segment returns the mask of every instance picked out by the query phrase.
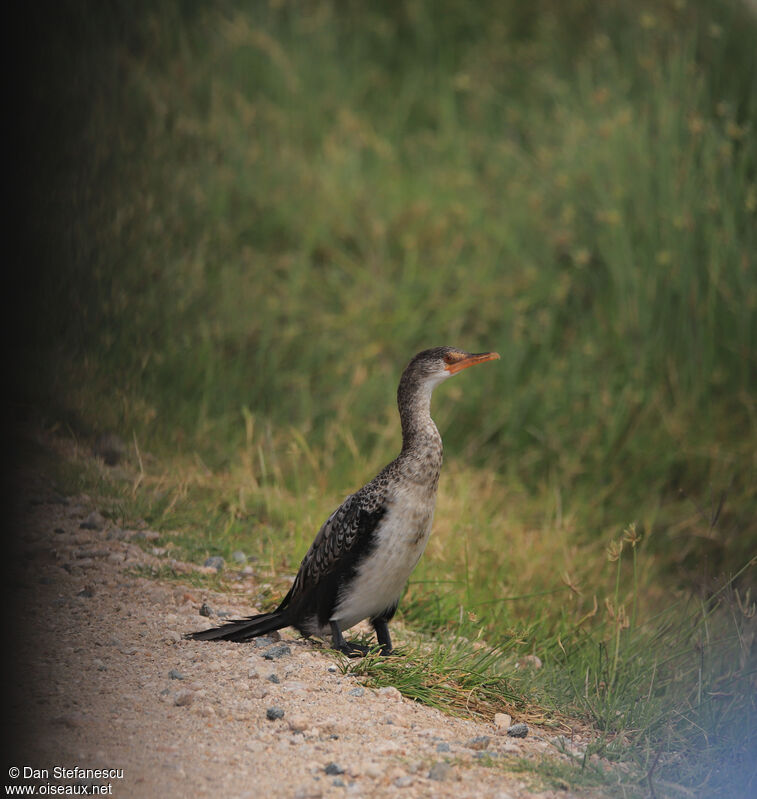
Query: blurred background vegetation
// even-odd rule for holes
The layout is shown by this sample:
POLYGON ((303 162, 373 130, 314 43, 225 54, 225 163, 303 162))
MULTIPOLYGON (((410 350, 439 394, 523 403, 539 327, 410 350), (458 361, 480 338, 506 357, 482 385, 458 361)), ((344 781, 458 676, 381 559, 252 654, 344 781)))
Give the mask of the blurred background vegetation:
MULTIPOLYGON (((757 15, 750 2, 699 0, 386 1, 317 0, 203 4, 164 2, 59 3, 26 11, 19 229, 26 254, 17 275, 21 315, 13 338, 21 393, 16 412, 37 414, 87 440, 109 429, 163 458, 198 457, 209 472, 247 471, 252 494, 268 485, 288 499, 272 510, 270 498, 226 527, 244 541, 296 521, 283 561, 293 569, 324 514, 395 455, 400 438, 393 398, 401 368, 418 349, 442 344, 499 351, 503 359, 438 390, 433 408, 449 457, 436 534, 412 591, 406 617, 418 624, 442 624, 464 604, 490 635, 517 628, 531 647, 590 612, 610 542, 625 532, 635 558, 612 559, 611 594, 626 585, 641 607, 710 597, 757 552, 757 15), (551 599, 524 602, 490 603, 540 592, 551 599), (635 535, 643 538, 644 564, 637 569, 635 535)), ((233 544, 213 543, 211 513, 200 527, 198 553, 233 544)), ((737 578, 742 592, 757 581, 752 567, 737 578)))
MULTIPOLYGON (((563 514, 578 514, 582 533, 596 537, 608 523, 636 520, 648 531, 727 494, 717 529, 703 531, 714 569, 743 563, 756 540, 757 216, 754 11, 741 2, 465 2, 107 3, 60 3, 39 11, 31 102, 30 247, 45 251, 24 265, 30 328, 21 339, 31 392, 81 424, 138 433, 145 446, 197 449, 212 466, 226 464, 245 439, 245 416, 303 433, 311 447, 333 449, 332 489, 354 484, 350 451, 334 438, 346 434, 379 465, 397 446, 394 389, 403 364, 418 350, 438 343, 502 352, 502 363, 440 393, 435 410, 449 451, 496 472, 531 496, 559 496, 563 514), (680 494, 693 498, 682 512, 680 494)), ((686 546, 663 534, 655 543, 684 557, 686 546)))

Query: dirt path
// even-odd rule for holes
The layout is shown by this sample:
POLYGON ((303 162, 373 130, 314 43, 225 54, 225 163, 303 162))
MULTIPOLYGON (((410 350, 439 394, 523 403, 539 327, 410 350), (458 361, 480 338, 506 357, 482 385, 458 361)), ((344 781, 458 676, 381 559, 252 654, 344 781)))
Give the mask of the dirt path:
POLYGON ((494 725, 456 719, 401 697, 395 689, 370 690, 335 667, 335 659, 287 630, 279 643, 263 646, 183 641, 182 634, 211 623, 197 613, 202 603, 234 615, 251 612, 241 598, 138 577, 133 568, 161 560, 133 542, 134 535, 89 515, 98 509, 93 498, 57 496, 44 474, 20 474, 21 552, 13 588, 18 606, 14 621, 34 633, 23 636, 14 655, 20 671, 7 688, 11 696, 10 729, 14 730, 21 777, 13 780, 6 767, 4 785, 74 785, 76 781, 58 780, 54 767, 120 769, 123 775, 78 780, 80 785, 110 784, 110 795, 121 797, 395 797, 550 797, 553 792, 530 793, 523 778, 506 772, 507 758, 555 753, 548 740, 553 734, 532 729, 524 740, 497 734, 494 725), (24 777, 24 767, 49 771, 39 782, 24 777), (481 765, 488 757, 497 767, 481 765))

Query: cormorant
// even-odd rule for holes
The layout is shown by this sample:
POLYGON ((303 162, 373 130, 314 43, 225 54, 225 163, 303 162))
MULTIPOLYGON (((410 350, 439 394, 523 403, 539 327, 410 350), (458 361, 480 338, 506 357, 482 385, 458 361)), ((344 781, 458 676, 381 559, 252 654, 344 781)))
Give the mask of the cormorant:
POLYGON ((442 440, 430 413, 431 394, 436 385, 470 366, 499 358, 495 352, 473 354, 449 347, 437 347, 419 352, 407 365, 400 380, 397 397, 402 429, 402 452, 372 480, 348 498, 327 518, 303 559, 290 590, 275 611, 225 623, 219 627, 192 633, 186 637, 196 640, 224 640, 240 642, 292 625, 305 636, 331 634, 334 648, 350 656, 367 653, 368 647, 346 642, 342 633, 367 617, 372 622, 383 655, 392 654, 392 645, 388 625, 396 610, 403 589, 425 548, 431 529, 442 458, 442 440))

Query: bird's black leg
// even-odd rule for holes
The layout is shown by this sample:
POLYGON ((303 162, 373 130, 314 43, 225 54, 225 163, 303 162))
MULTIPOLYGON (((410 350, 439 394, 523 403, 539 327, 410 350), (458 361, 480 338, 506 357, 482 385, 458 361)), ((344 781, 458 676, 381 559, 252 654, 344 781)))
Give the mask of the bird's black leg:
POLYGON ((348 643, 344 638, 336 622, 332 621, 330 623, 332 632, 333 648, 349 657, 356 657, 365 656, 370 649, 366 646, 354 643, 348 643))
POLYGON ((393 651, 391 639, 386 618, 382 616, 371 619, 371 622, 376 632, 378 642, 381 647, 381 654, 384 656, 392 655, 393 651))

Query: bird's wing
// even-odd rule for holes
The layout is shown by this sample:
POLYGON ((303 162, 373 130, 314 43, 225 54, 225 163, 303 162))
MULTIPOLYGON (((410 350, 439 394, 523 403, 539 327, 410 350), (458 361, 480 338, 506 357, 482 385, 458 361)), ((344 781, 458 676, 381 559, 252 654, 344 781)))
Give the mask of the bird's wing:
POLYGON ((368 497, 361 491, 347 497, 343 503, 333 512, 323 524, 302 561, 292 587, 282 603, 282 607, 297 599, 342 565, 357 550, 356 546, 374 531, 385 511, 381 496, 375 495, 368 497))

